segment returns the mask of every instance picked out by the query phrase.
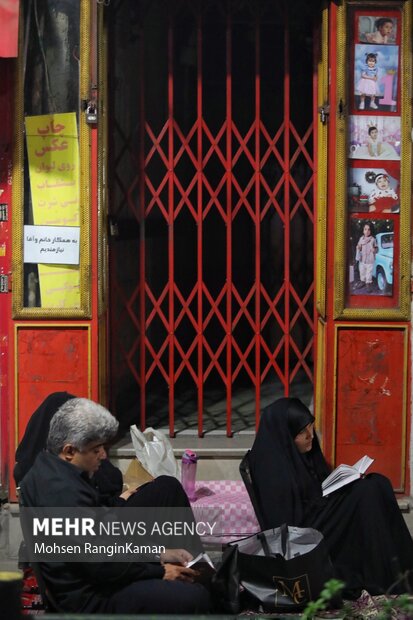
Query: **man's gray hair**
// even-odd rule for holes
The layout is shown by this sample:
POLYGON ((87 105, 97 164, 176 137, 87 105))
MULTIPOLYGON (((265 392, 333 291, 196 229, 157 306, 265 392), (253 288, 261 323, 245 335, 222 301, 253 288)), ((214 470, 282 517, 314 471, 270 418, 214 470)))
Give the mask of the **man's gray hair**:
POLYGON ((73 398, 64 403, 57 411, 54 415, 51 421, 47 441, 47 449, 54 454, 59 455, 66 444, 71 444, 80 451, 92 442, 99 441, 106 443, 115 437, 119 424, 115 418, 106 408, 95 402, 85 398, 73 398))

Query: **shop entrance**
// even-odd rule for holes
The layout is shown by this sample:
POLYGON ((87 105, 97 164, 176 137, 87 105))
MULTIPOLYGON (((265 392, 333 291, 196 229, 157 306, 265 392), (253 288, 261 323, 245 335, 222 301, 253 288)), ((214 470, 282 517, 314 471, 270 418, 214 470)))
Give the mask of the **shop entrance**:
POLYGON ((314 257, 315 118, 314 25, 317 20, 314 3, 240 0, 216 1, 112 0, 109 7, 110 40, 109 69, 110 154, 109 169, 110 217, 110 406, 122 422, 169 428, 170 434, 189 429, 201 434, 211 431, 233 432, 254 428, 262 406, 282 395, 296 395, 310 403, 314 385, 314 257))

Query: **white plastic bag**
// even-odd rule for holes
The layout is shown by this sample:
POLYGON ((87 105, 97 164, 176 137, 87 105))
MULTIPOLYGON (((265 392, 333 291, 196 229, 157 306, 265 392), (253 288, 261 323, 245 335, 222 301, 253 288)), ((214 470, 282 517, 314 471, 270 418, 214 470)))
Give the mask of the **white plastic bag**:
POLYGON ((137 458, 145 469, 153 476, 168 475, 173 476, 180 480, 181 476, 180 464, 174 456, 173 449, 168 437, 162 432, 149 427, 143 432, 138 429, 136 425, 130 427, 132 442, 137 458))

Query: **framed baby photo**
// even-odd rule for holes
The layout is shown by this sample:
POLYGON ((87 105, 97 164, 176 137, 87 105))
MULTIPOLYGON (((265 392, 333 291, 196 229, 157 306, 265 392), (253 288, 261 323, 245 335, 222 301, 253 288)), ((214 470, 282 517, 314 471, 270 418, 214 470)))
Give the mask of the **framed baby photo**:
POLYGON ((400 130, 400 116, 354 115, 349 117, 349 132, 348 157, 354 159, 373 160, 400 160, 401 135, 400 130))
POLYGON ((375 13, 370 10, 365 12, 357 11, 355 14, 355 37, 357 43, 363 43, 385 45, 394 45, 400 43, 400 30, 399 26, 400 22, 400 11, 382 11, 375 13))
POLYGON ((363 161, 359 162, 353 161, 348 171, 347 184, 347 198, 348 210, 351 212, 376 214, 389 213, 399 213, 400 209, 400 168, 398 162, 382 162, 382 167, 375 163, 368 167, 368 163, 363 161))
POLYGON ((399 45, 385 45, 355 44, 354 49, 354 111, 371 114, 375 112, 400 113, 399 67, 399 45))
MULTIPOLYGON (((364 296, 369 298, 380 296, 392 297, 394 285, 394 260, 395 254, 394 250, 395 242, 395 218, 377 218, 351 216, 350 220, 348 244, 348 289, 350 298, 364 296)), ((353 299, 353 303, 358 301, 353 299)))

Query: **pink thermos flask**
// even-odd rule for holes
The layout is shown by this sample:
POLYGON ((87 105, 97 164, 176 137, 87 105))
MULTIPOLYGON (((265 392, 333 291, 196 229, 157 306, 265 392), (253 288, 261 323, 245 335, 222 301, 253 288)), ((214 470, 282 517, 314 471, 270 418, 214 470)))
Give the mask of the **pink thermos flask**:
POLYGON ((197 462, 197 457, 196 453, 190 450, 185 450, 182 456, 181 465, 181 479, 182 485, 188 497, 191 501, 195 499, 195 485, 197 462))

